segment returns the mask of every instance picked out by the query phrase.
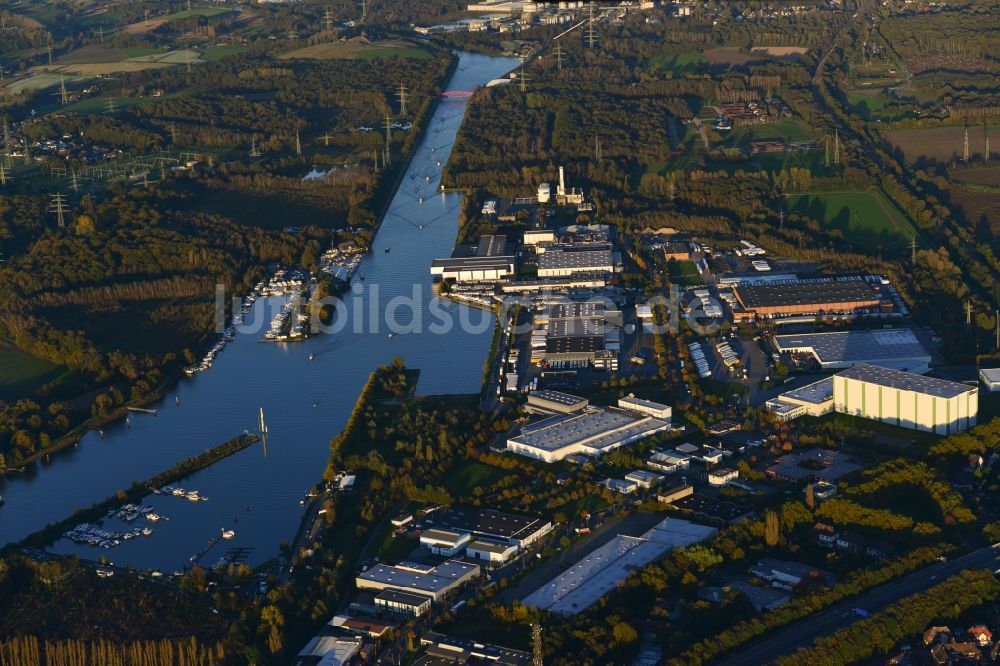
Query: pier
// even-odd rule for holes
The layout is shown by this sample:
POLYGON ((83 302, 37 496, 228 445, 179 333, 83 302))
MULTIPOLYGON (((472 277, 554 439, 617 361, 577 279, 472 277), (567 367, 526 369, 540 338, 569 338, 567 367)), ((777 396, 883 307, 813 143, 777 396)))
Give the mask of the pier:
POLYGON ((138 407, 133 407, 131 406, 126 408, 130 412, 136 412, 150 414, 156 416, 158 411, 155 409, 144 408, 138 407))

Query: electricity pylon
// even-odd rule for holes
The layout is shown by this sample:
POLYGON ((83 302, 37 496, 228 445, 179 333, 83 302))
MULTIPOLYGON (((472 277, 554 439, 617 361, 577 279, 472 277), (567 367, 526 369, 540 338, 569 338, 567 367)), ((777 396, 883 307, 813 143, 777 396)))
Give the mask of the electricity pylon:
POLYGON ((405 86, 403 82, 401 82, 397 93, 397 97, 399 101, 400 107, 400 116, 405 118, 407 114, 406 107, 406 94, 408 89, 405 86))
POLYGON ((65 196, 59 193, 52 195, 52 204, 49 211, 55 212, 57 216, 57 223, 59 228, 65 228, 65 213, 68 212, 68 208, 65 203, 65 196))

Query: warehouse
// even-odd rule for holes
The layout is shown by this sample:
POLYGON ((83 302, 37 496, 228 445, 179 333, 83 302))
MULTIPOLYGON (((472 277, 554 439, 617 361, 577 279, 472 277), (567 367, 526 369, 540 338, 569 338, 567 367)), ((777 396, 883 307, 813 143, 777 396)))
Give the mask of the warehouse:
POLYGON ((634 397, 634 394, 629 394, 627 397, 619 398, 618 403, 618 407, 626 411, 647 415, 670 422, 672 414, 672 408, 667 405, 634 397))
POLYGON ((986 388, 990 392, 995 392, 1000 391, 1000 368, 996 368, 988 369, 984 368, 979 371, 980 378, 986 388))
POLYGON ((596 249, 557 245, 547 248, 544 253, 538 255, 538 277, 557 277, 568 276, 578 273, 613 273, 616 269, 613 251, 608 247, 596 249))
POLYGON ((553 529, 551 522, 539 518, 496 511, 491 509, 465 508, 450 508, 433 512, 432 519, 436 527, 454 531, 470 533, 478 539, 485 539, 509 543, 521 548, 528 547, 553 529))
POLYGON ((529 413, 554 415, 559 414, 571 414, 581 411, 587 407, 589 403, 587 399, 565 393, 549 390, 541 390, 530 393, 527 400, 526 409, 529 413))
POLYGON ((374 597, 375 607, 383 611, 398 615, 419 617, 429 610, 432 602, 431 597, 420 594, 415 594, 387 588, 374 597))
POLYGON ((506 542, 502 542, 483 539, 478 539, 470 543, 466 551, 467 557, 482 560, 491 564, 501 564, 509 560, 518 550, 518 546, 506 542))
POLYGON ((420 545, 435 554, 445 556, 454 556, 464 549, 471 540, 471 536, 468 532, 439 529, 429 529, 422 532, 420 536, 420 545))
POLYGON ((865 363, 917 373, 926 372, 932 358, 910 328, 862 331, 848 331, 794 335, 776 335, 772 340, 777 353, 802 354, 811 355, 822 370, 844 369, 865 363))
POLYGON ((506 254, 506 235, 483 235, 475 247, 463 246, 450 258, 435 259, 431 266, 431 274, 440 278, 462 282, 493 282, 502 280, 513 275, 515 270, 515 256, 506 254))
POLYGON ((850 276, 834 278, 798 279, 782 282, 739 284, 733 287, 734 296, 745 313, 760 317, 778 317, 795 315, 842 314, 874 312, 891 307, 891 303, 883 302, 875 288, 860 277, 850 276))
POLYGON ((833 377, 827 377, 818 381, 786 392, 773 399, 767 401, 766 408, 775 414, 780 421, 789 421, 800 416, 820 416, 832 412, 834 407, 833 392, 833 377))
POLYGON ((619 535, 589 554, 570 568, 524 598, 525 604, 555 613, 569 615, 581 612, 618 586, 628 576, 673 548, 686 546, 706 539, 715 532, 714 528, 675 518, 667 518, 639 537, 619 535))
POLYGON ((478 565, 455 560, 449 560, 436 566, 407 562, 402 562, 395 565, 377 564, 356 577, 356 584, 359 589, 394 590, 430 597, 435 602, 440 601, 446 594, 478 576, 480 572, 478 565))
POLYGON ((859 365, 834 375, 834 407, 835 411, 881 421, 903 427, 946 435, 968 429, 976 424, 978 409, 978 388, 963 384, 871 365, 859 365))
POLYGON ((523 455, 547 462, 555 462, 574 454, 597 456, 671 428, 668 422, 646 416, 634 416, 620 410, 589 408, 581 413, 569 416, 554 417, 523 428, 519 435, 508 440, 508 450, 523 455))
MULTIPOLYGON (((610 350, 617 351, 620 347, 620 336, 621 312, 613 307, 607 307, 600 301, 557 303, 536 313, 533 318, 534 325, 544 327, 544 360, 593 361, 599 352, 610 350)), ((533 345, 540 340, 541 331, 535 331, 533 345)))

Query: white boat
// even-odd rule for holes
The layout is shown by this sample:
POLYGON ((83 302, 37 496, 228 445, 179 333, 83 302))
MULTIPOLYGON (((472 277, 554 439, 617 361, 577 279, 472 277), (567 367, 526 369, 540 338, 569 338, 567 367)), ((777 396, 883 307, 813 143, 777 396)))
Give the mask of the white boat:
POLYGON ((223 539, 228 540, 235 538, 236 532, 232 529, 228 529, 223 528, 221 531, 221 535, 223 539))

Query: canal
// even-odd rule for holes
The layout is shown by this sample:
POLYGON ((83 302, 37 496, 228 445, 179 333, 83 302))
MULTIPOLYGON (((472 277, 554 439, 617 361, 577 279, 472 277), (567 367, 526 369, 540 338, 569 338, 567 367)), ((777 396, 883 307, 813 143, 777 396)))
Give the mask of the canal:
MULTIPOLYGON (((342 428, 364 382, 375 367, 398 356, 420 371, 419 394, 478 392, 494 323, 490 314, 434 298, 429 266, 434 258, 449 255, 456 239, 460 195, 439 193, 441 168, 446 164, 468 102, 462 98, 441 100, 388 208, 370 254, 362 264, 337 322, 343 329, 290 345, 257 343, 281 298, 258 299, 261 306, 217 359, 212 369, 184 380, 157 405, 158 415, 131 414, 129 427, 123 421, 105 428, 103 439, 93 431, 75 447, 52 454, 52 461, 38 463, 24 475, 0 478, 0 492, 7 502, 0 510, 0 544, 14 541, 172 466, 246 430, 256 431, 260 407, 264 409, 269 432, 266 451, 257 444, 185 479, 181 485, 209 499, 196 502, 173 496, 151 496, 145 501, 166 519, 151 525, 140 517, 133 525, 153 527, 152 536, 134 538, 110 550, 59 540, 51 550, 95 560, 102 555, 115 564, 167 571, 178 570, 224 528, 235 530, 235 539, 218 542, 199 562, 209 567, 231 548, 246 549, 244 561, 252 566, 273 557, 282 541, 292 541, 303 511, 298 501, 321 477, 328 455, 328 443, 342 428)), ((447 89, 467 91, 512 70, 517 60, 463 53, 447 89)), ((107 519, 105 527, 125 529, 126 524, 107 519)))

